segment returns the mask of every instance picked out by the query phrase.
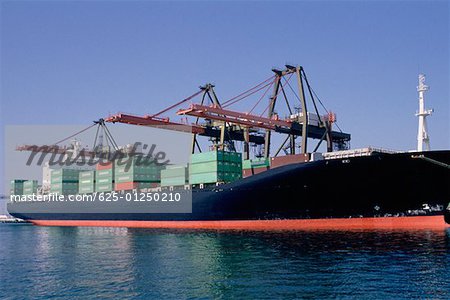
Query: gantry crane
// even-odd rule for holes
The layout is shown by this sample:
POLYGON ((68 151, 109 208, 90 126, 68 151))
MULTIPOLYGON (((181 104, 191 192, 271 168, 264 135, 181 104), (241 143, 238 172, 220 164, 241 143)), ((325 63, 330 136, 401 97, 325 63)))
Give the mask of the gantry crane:
POLYGON ((264 145, 264 157, 270 157, 271 137, 272 132, 284 133, 288 136, 280 148, 290 139, 290 154, 295 154, 295 139, 301 135, 302 139, 300 148, 302 153, 307 153, 308 138, 320 140, 313 152, 317 150, 321 142, 326 140, 328 151, 347 149, 350 138, 350 134, 332 130, 332 126, 336 119, 335 114, 327 111, 326 117, 320 116, 312 89, 302 67, 286 65, 284 70, 272 69, 274 75, 251 89, 225 102, 221 105, 214 90, 214 86, 210 84, 200 87, 200 91, 154 115, 139 116, 123 114, 115 114, 105 119, 106 122, 117 122, 137 125, 154 126, 163 126, 167 129, 189 132, 193 133, 192 152, 198 147, 197 136, 206 136, 218 139, 217 148, 223 149, 228 142, 228 147, 235 141, 244 142, 244 158, 249 159, 249 144, 264 145), (266 109, 267 113, 265 117, 254 114, 230 110, 225 108, 251 95, 255 92, 272 85, 272 94, 269 100, 269 105, 266 109), (197 117, 194 123, 173 122, 168 118, 161 118, 160 115, 192 99, 199 95, 203 95, 199 104, 193 103, 187 108, 177 110, 177 114, 197 117), (290 114, 288 118, 280 119, 275 110, 280 93, 282 94, 290 114), (301 105, 298 113, 294 113, 287 98, 286 85, 290 88, 297 97, 301 105), (310 124, 305 91, 305 85, 319 121, 317 124, 310 124), (298 96, 289 82, 291 76, 297 77, 298 96), (205 124, 199 124, 199 119, 207 120, 205 124), (265 130, 264 137, 259 133, 260 129, 265 130), (204 104, 208 98, 210 105, 204 104), (284 78, 289 75, 289 79, 284 78), (210 121, 219 121, 214 123, 210 121))
MULTIPOLYGON (((336 115, 328 110, 325 116, 321 116, 317 107, 315 94, 310 85, 302 67, 286 65, 284 70, 272 69, 274 75, 255 86, 221 104, 211 83, 203 86, 194 94, 168 107, 157 113, 140 116, 122 113, 118 113, 96 121, 89 127, 77 133, 80 133, 98 124, 94 148, 97 143, 97 137, 103 137, 103 132, 113 147, 113 152, 119 151, 118 147, 105 125, 105 122, 157 127, 177 131, 192 133, 192 143, 191 150, 193 154, 196 148, 201 151, 200 145, 197 140, 198 136, 210 137, 215 141, 215 148, 235 151, 234 141, 243 142, 243 159, 249 159, 249 148, 250 144, 263 146, 263 156, 269 159, 271 144, 272 132, 285 134, 286 138, 274 155, 276 156, 289 140, 289 154, 296 154, 296 138, 301 136, 301 153, 307 153, 308 138, 319 139, 318 143, 312 152, 316 152, 323 140, 327 142, 327 151, 349 149, 350 134, 339 131, 334 131, 332 127, 336 120, 336 115), (230 109, 228 107, 264 90, 265 92, 248 113, 230 109), (176 122, 167 117, 160 116, 178 107, 177 116, 194 116, 195 120, 189 123, 186 118, 183 122, 176 122), (281 93, 290 116, 282 118, 276 113, 276 109, 281 93), (271 88, 272 90, 268 105, 261 115, 252 112, 260 103, 271 88), (300 105, 297 112, 293 111, 293 106, 287 96, 288 92, 287 87, 295 95, 300 105), (311 123, 307 102, 307 95, 312 103, 317 122, 311 123), (296 78, 297 92, 289 82, 292 77, 296 78), (190 100, 191 104, 187 109, 180 107, 190 100), (191 103, 197 96, 201 97, 200 103, 191 103)), ((49 146, 41 146, 40 152, 66 153, 69 149, 59 147, 55 145, 69 139, 67 138, 49 146)), ((82 149, 81 154, 85 156, 100 155, 102 151, 97 148, 93 150, 82 149)), ((18 146, 16 150, 35 151, 37 146, 33 145, 18 146)))

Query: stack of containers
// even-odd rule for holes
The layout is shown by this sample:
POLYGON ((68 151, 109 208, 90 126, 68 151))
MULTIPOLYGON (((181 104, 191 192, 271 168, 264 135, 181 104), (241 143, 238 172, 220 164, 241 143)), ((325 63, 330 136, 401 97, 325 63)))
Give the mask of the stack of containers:
POLYGON ((74 194, 78 194, 78 184, 79 174, 80 170, 72 169, 67 169, 63 168, 61 169, 57 169, 51 170, 51 174, 50 193, 62 194, 63 195, 74 194))
POLYGON ((98 163, 96 167, 95 178, 95 191, 100 192, 109 192, 113 190, 114 176, 114 164, 111 162, 101 162, 103 163, 98 163))
POLYGON ((95 190, 95 170, 90 170, 88 171, 83 171, 79 173, 79 193, 82 194, 89 193, 93 193, 95 190))
POLYGON ((23 193, 23 183, 27 180, 19 179, 13 179, 15 180, 11 180, 10 191, 10 195, 22 195, 23 193))
POLYGON ((171 166, 166 166, 166 169, 161 170, 161 185, 162 187, 171 186, 182 186, 188 183, 189 176, 188 175, 188 169, 186 165, 169 165, 171 166))
POLYGON ((160 174, 162 167, 152 163, 145 163, 145 159, 138 157, 129 157, 114 161, 115 175, 114 174, 115 183, 114 190, 127 190, 147 188, 153 187, 160 182, 160 174))
POLYGON ((232 182, 241 178, 242 176, 242 158, 240 153, 234 152, 230 152, 220 150, 191 154, 191 162, 189 166, 189 183, 192 184, 212 183, 221 182, 232 182))
POLYGON ((244 178, 255 174, 258 174, 267 170, 270 168, 270 160, 265 158, 254 158, 256 159, 243 160, 243 171, 242 173, 244 178))
POLYGON ((36 194, 37 192, 38 185, 38 181, 36 180, 28 180, 23 182, 23 194, 25 195, 29 195, 36 194))

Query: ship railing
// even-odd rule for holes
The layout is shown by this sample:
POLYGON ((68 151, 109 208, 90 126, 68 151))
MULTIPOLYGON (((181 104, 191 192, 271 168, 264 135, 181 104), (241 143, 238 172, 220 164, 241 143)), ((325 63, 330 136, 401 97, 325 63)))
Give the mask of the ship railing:
POLYGON ((393 150, 379 147, 375 147, 369 146, 369 147, 357 149, 339 151, 322 153, 322 155, 324 159, 334 159, 345 158, 354 157, 369 156, 373 154, 374 152, 381 153, 385 153, 390 154, 399 153, 400 151, 393 150))

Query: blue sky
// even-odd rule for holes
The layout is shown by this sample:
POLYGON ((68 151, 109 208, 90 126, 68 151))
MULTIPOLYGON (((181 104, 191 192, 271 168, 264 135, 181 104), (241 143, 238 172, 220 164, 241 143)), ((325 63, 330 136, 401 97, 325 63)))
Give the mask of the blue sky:
POLYGON ((425 73, 431 89, 426 96, 427 107, 436 109, 429 122, 432 149, 448 149, 450 145, 449 132, 449 3, 445 1, 288 1, 241 2, 237 1, 162 2, 144 1, 1 1, 1 126, 12 124, 89 124, 92 120, 120 111, 142 114, 155 112, 197 91, 198 86, 207 82, 214 82, 219 99, 227 99, 270 76, 272 67, 281 67, 286 63, 303 65, 313 87, 327 107, 337 113, 338 123, 343 130, 352 134, 352 147, 377 146, 394 149, 407 150, 416 148, 417 120, 414 114, 418 107, 416 87, 418 71, 425 73))

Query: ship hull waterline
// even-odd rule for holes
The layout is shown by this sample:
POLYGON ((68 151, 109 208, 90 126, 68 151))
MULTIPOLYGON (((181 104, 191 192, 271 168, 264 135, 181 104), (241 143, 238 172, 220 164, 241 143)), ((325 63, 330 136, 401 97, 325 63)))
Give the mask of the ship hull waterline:
POLYGON ((435 216, 388 217, 370 218, 330 219, 297 219, 275 220, 244 220, 222 221, 147 221, 113 220, 30 220, 34 225, 43 226, 96 227, 115 227, 138 228, 165 229, 226 230, 274 231, 287 230, 390 230, 442 230, 450 226, 450 225, 445 223, 443 216, 439 215, 435 216))

